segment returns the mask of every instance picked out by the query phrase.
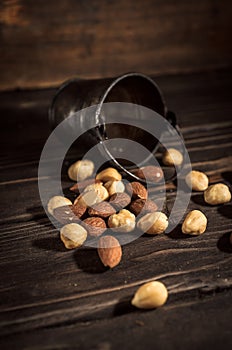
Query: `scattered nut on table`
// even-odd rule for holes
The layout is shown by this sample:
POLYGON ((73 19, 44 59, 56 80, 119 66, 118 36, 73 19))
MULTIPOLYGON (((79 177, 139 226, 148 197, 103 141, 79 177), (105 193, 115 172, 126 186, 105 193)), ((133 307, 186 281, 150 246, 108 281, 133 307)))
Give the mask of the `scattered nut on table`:
POLYGON ((121 193, 125 191, 125 186, 123 182, 122 181, 112 180, 107 182, 104 185, 104 186, 107 190, 109 194, 109 196, 111 196, 116 193, 121 193))
POLYGON ((165 304, 167 300, 168 296, 168 292, 166 286, 162 283, 158 281, 154 281, 146 283, 145 284, 139 287, 134 296, 131 302, 132 304, 138 308, 143 309, 151 309, 159 307, 165 304))
POLYGON ((94 163, 90 160, 79 160, 71 165, 68 170, 68 175, 71 180, 78 181, 82 181, 93 175, 94 169, 94 163))
POLYGON ((231 199, 231 194, 228 186, 222 183, 220 183, 213 185, 209 186, 207 190, 204 193, 204 198, 206 203, 213 205, 221 204, 229 202, 231 199))
POLYGON ((182 233, 192 235, 199 235, 205 232, 207 225, 207 219, 206 217, 201 211, 197 210, 193 210, 188 213, 182 225, 182 233))
POLYGON ((116 266, 120 263, 122 255, 122 249, 119 242, 115 237, 108 235, 100 237, 100 238, 98 242, 98 254, 104 266, 108 266, 108 267, 112 268, 116 266))
POLYGON ((65 206, 72 205, 72 203, 68 198, 61 196, 53 196, 49 201, 47 205, 48 212, 52 215, 54 214, 54 209, 58 208, 59 207, 65 206))
POLYGON ((108 225, 113 231, 118 232, 132 232, 135 227, 135 215, 133 214, 129 211, 125 209, 123 209, 119 211, 119 213, 111 215, 108 220, 108 225))
POLYGON ((105 182, 112 181, 121 181, 122 177, 120 173, 114 168, 113 168, 110 167, 103 170, 96 175, 96 180, 99 180, 105 183, 105 182))
POLYGON ((178 166, 182 164, 183 160, 183 156, 178 150, 173 148, 168 148, 164 153, 162 159, 164 165, 171 166, 178 166))
POLYGON ((71 223, 63 226, 60 231, 60 237, 62 241, 67 249, 73 249, 79 247, 84 243, 87 238, 87 231, 80 225, 76 223, 71 223))
POLYGON ((207 176, 205 173, 198 171, 192 170, 192 171, 188 173, 185 179, 186 182, 189 187, 194 191, 205 191, 208 187, 209 181, 207 176))
POLYGON ((145 233, 152 234, 160 234, 164 232, 167 229, 168 225, 168 220, 167 216, 164 213, 156 211, 158 212, 149 213, 141 217, 137 223, 137 227, 142 231, 145 233))

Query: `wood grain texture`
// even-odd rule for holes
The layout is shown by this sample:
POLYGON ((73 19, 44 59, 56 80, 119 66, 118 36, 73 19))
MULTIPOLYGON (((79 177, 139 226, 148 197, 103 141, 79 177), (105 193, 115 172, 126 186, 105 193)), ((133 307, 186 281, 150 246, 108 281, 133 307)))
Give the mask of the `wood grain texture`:
POLYGON ((1 75, 0 90, 9 89, 54 86, 71 77, 102 77, 119 75, 128 71, 142 71, 148 74, 156 74, 197 71, 214 67, 221 67, 231 65, 232 55, 231 35, 232 27, 231 20, 232 8, 230 0, 208 0, 196 1, 172 0, 164 1, 160 0, 134 1, 89 0, 85 1, 67 0, 39 1, 27 0, 3 0, 0 5, 1 45, 0 65, 1 75))
MULTIPOLYGON (((101 265, 95 249, 83 248, 73 251, 66 251, 58 238, 58 233, 46 216, 40 204, 37 182, 37 169, 40 152, 50 131, 47 119, 47 109, 55 90, 6 92, 0 95, 0 111, 5 117, 2 121, 0 144, 2 153, 0 167, 1 171, 0 186, 1 195, 0 214, 0 276, 0 344, 2 349, 94 349, 101 350, 154 348, 159 349, 231 349, 232 249, 228 238, 232 230, 231 203, 221 206, 212 207, 205 204, 200 193, 193 193, 188 210, 199 208, 205 213, 209 221, 207 230, 201 237, 187 237, 182 235, 179 226, 170 234, 153 237, 144 236, 123 247, 123 259, 119 266, 110 271, 101 265), (159 309, 147 312, 136 310, 130 304, 131 297, 140 284, 158 278, 167 285, 169 296, 167 304, 159 309)), ((232 103, 230 92, 232 71, 227 70, 209 73, 177 76, 164 76, 156 79, 164 93, 169 107, 176 112, 194 168, 205 171, 209 176, 212 183, 222 181, 232 187, 232 123, 231 119, 232 103)), ((167 207, 171 209, 175 196, 174 185, 167 197, 167 207)), ((70 152, 68 163, 76 159, 76 154, 70 152)), ((69 187, 71 182, 64 177, 64 186, 69 187)))

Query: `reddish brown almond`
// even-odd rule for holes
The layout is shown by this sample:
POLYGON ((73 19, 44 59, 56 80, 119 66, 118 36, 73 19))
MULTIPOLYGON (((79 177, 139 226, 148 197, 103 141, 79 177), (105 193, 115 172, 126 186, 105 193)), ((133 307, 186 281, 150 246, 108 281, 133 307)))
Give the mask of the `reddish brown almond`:
POLYGON ((98 216, 104 218, 106 218, 110 216, 111 215, 115 214, 116 212, 112 205, 109 203, 105 201, 98 203, 89 208, 88 213, 91 216, 98 216))
POLYGON ((131 203, 131 198, 127 193, 123 192, 124 193, 116 193, 111 196, 109 200, 110 204, 114 207, 116 211, 119 211, 124 208, 131 203))
POLYGON ((79 207, 72 205, 69 205, 65 206, 59 207, 55 209, 54 208, 53 215, 56 219, 58 221, 62 224, 75 223, 79 222, 81 217, 85 212, 86 211, 86 207, 79 207))
POLYGON ((145 187, 141 184, 140 183, 135 181, 136 182, 127 183, 126 188, 127 191, 130 196, 135 199, 139 198, 143 199, 147 199, 147 191, 145 187))
POLYGON ((82 191, 88 186, 95 183, 101 183, 101 181, 99 180, 97 180, 93 178, 92 179, 88 179, 88 180, 81 181, 75 184, 71 187, 70 186, 70 190, 76 192, 76 193, 80 193, 82 191))
POLYGON ((151 212, 155 212, 158 208, 156 204, 151 200, 147 199, 147 200, 142 199, 138 199, 134 201, 133 201, 130 206, 129 208, 132 213, 133 213, 137 216, 143 209, 143 213, 145 214, 151 212))
POLYGON ((144 179, 148 181, 154 182, 156 183, 162 180, 164 176, 162 169, 160 167, 152 166, 146 166, 136 170, 134 173, 137 176, 142 179, 144 179))
POLYGON ((112 236, 108 235, 107 236, 103 236, 99 238, 98 245, 98 253, 101 260, 104 266, 108 266, 112 268, 119 264, 121 260, 122 254, 122 250, 120 245, 117 239, 112 236))
POLYGON ((72 206, 72 210, 75 215, 80 218, 84 215, 87 209, 87 207, 79 204, 78 202, 77 204, 73 204, 72 206))
POLYGON ((94 236, 95 237, 99 236, 105 231, 107 227, 105 222, 102 218, 98 217, 90 217, 83 220, 82 224, 83 226, 87 231, 90 236, 94 236))

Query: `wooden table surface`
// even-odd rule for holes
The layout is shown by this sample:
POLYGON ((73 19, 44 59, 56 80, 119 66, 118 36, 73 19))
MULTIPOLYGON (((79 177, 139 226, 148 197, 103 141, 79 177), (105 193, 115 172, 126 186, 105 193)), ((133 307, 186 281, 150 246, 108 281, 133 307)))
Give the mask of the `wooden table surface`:
MULTIPOLYGON (((41 150, 50 132, 46 113, 55 90, 50 89, 38 91, 25 91, 5 92, 0 94, 1 132, 1 153, 0 256, 0 309, 1 349, 97 349, 108 350, 119 349, 232 349, 231 323, 232 319, 231 293, 232 281, 232 248, 229 242, 229 237, 232 230, 232 203, 211 207, 203 203, 201 193, 194 193, 188 209, 201 209, 208 218, 208 229, 202 236, 183 238, 178 227, 171 234, 154 237, 143 236, 123 248, 123 258, 119 266, 112 270, 103 269, 94 249, 84 247, 74 251, 66 251, 58 237, 58 232, 50 222, 40 204, 37 180, 37 169, 41 150), (165 306, 157 310, 147 311, 136 310, 130 304, 131 297, 141 283, 158 278, 168 286, 169 298, 165 306)), ((232 186, 232 70, 221 70, 190 75, 166 76, 155 78, 165 95, 169 109, 176 112, 194 169, 203 170, 208 174, 212 183, 220 181, 232 186)), ((171 203, 176 192, 169 194, 167 199, 171 203)))

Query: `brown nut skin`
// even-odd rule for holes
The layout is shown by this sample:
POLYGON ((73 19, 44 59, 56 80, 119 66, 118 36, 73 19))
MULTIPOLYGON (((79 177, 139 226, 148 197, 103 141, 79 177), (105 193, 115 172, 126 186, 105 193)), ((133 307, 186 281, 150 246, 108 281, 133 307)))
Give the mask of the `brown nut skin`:
POLYGON ((130 207, 129 205, 129 210, 134 214, 137 216, 139 215, 142 210, 144 214, 154 212, 158 209, 157 205, 152 200, 146 199, 148 200, 142 199, 136 199, 135 201, 131 202, 130 207))
POLYGON ((116 266, 120 263, 122 255, 122 249, 118 240, 112 236, 108 235, 100 237, 100 238, 98 242, 98 254, 104 266, 108 266, 108 267, 112 268, 116 266))
POLYGON ((49 214, 53 215, 54 210, 59 207, 64 206, 72 205, 72 203, 68 198, 61 196, 53 196, 49 201, 47 205, 47 207, 49 214))
POLYGON ((182 225, 182 233, 192 235, 199 235, 205 232, 207 225, 207 219, 206 217, 201 211, 197 210, 193 210, 188 213, 182 225))
POLYGON ((226 203, 230 201, 231 199, 231 194, 229 188, 225 184, 220 183, 213 185, 209 186, 207 190, 204 193, 204 198, 205 202, 211 205, 216 205, 226 203))
POLYGON ((114 207, 116 211, 118 211, 124 208, 130 204, 131 200, 131 198, 127 193, 123 192, 124 193, 116 193, 111 196, 109 200, 109 203, 114 207))
POLYGON ((209 180, 208 179, 207 175, 202 172, 193 170, 192 171, 188 173, 185 179, 186 182, 189 187, 194 191, 205 191, 208 187, 209 180))
POLYGON ((98 216, 104 218, 106 218, 116 213, 116 211, 113 206, 109 203, 105 201, 99 203, 94 205, 88 209, 88 214, 91 216, 98 216))
POLYGON ((134 171, 134 174, 138 177, 142 179, 144 179, 148 181, 154 182, 156 183, 161 181, 164 177, 164 175, 162 170, 160 167, 152 166, 147 166, 143 167, 134 171))
POLYGON ((79 206, 75 205, 67 205, 69 206, 64 206, 54 209, 53 214, 53 215, 57 221, 64 225, 72 222, 77 223, 81 220, 80 219, 84 214, 86 210, 86 207, 79 206))
POLYGON ((82 221, 82 225, 87 231, 89 235, 93 237, 97 237, 103 234, 107 228, 105 221, 102 218, 98 217, 89 217, 82 221))
POLYGON ((134 199, 140 198, 143 199, 147 199, 148 194, 147 193, 147 189, 140 183, 136 181, 129 183, 126 184, 126 190, 129 195, 134 199))

